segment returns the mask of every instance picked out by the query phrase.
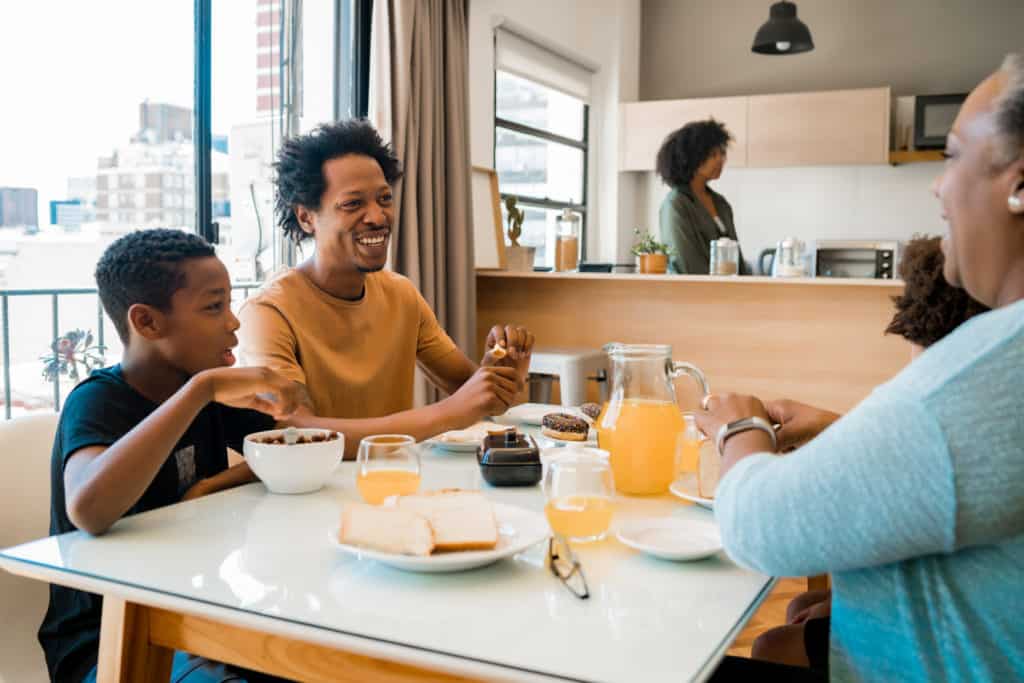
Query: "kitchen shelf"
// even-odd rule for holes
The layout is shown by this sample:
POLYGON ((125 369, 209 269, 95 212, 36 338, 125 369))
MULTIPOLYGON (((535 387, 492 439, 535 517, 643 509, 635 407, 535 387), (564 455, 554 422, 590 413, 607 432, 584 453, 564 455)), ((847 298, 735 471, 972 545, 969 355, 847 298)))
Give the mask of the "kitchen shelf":
POLYGON ((890 151, 889 163, 894 166, 902 164, 928 162, 939 162, 943 161, 943 150, 903 150, 899 151, 890 151))

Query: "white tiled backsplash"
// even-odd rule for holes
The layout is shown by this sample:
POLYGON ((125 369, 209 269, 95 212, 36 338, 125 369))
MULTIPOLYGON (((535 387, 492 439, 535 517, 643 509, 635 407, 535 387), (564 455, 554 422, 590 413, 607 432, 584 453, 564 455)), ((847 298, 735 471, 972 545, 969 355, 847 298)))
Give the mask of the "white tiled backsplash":
MULTIPOLYGON (((906 241, 916 233, 944 234, 946 230, 937 198, 931 192, 931 184, 942 168, 941 162, 889 166, 854 166, 763 168, 725 168, 722 177, 711 186, 725 196, 732 205, 739 239, 746 259, 754 264, 761 250, 774 247, 776 242, 784 237, 795 236, 807 243, 820 239, 894 239, 906 241)), ((631 233, 634 227, 657 232, 659 207, 668 190, 654 173, 643 173, 640 182, 642 216, 636 226, 620 226, 631 233)))

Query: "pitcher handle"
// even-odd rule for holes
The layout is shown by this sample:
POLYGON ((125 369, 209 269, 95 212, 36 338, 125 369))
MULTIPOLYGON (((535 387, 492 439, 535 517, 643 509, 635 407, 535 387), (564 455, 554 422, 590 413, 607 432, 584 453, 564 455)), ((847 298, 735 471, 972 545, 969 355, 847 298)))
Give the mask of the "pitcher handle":
POLYGON ((685 374, 691 377, 697 382, 701 389, 702 395, 702 399, 711 393, 704 373, 701 369, 691 363, 685 362, 673 361, 671 365, 671 378, 675 379, 685 374))

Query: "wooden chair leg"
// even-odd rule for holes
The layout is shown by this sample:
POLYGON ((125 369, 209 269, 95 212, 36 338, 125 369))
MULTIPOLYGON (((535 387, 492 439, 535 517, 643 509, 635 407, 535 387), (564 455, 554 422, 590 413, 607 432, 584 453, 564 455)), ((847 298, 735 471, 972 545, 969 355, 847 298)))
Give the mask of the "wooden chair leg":
POLYGON ((107 596, 104 600, 101 627, 97 676, 98 683, 165 683, 169 682, 174 651, 151 643, 148 612, 146 607, 107 596))
POLYGON ((807 587, 808 591, 826 590, 830 589, 830 579, 829 575, 825 574, 823 575, 811 576, 807 577, 807 587))

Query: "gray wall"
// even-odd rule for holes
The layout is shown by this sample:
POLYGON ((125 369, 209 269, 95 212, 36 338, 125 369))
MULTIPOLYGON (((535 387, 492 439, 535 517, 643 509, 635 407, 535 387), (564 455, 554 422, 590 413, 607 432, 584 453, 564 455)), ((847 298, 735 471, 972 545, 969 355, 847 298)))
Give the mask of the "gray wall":
POLYGON ((641 100, 759 94, 853 88, 891 85, 894 95, 965 92, 998 66, 1006 52, 1024 52, 1024 0, 796 0, 798 15, 809 27, 817 48, 809 53, 780 57, 756 55, 749 50, 757 28, 766 20, 772 0, 643 0, 639 92, 641 100))

